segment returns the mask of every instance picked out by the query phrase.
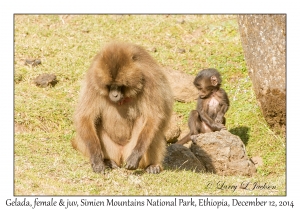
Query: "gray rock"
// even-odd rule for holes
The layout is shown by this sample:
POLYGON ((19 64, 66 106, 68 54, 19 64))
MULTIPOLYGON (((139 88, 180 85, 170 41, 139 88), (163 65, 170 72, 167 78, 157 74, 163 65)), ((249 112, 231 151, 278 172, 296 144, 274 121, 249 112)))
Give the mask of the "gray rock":
POLYGON ((45 74, 42 74, 35 78, 34 82, 37 86, 41 87, 45 88, 43 87, 51 86, 55 86, 57 82, 56 77, 57 76, 53 74, 49 74, 43 73, 45 74))
POLYGON ((242 175, 249 176, 253 175, 257 171, 254 165, 247 156, 244 144, 238 136, 232 134, 226 130, 213 132, 201 134, 193 137, 193 143, 191 146, 191 150, 200 161, 204 163, 207 171, 221 175, 242 175))
POLYGON ((204 166, 200 160, 196 158, 194 154, 189 149, 182 145, 177 144, 173 144, 167 147, 167 153, 164 159, 163 164, 163 165, 165 169, 178 170, 189 170, 197 172, 205 172, 206 170, 204 166))
POLYGON ((175 143, 178 139, 179 135, 180 137, 181 131, 181 130, 178 124, 179 120, 179 116, 178 116, 175 114, 173 114, 171 118, 170 122, 168 126, 167 131, 165 134, 166 140, 169 143, 175 143))
POLYGON ((169 82, 173 92, 174 98, 176 100, 180 102, 188 102, 195 101, 198 97, 198 92, 193 83, 195 76, 190 75, 183 72, 165 68, 165 71, 169 82))
POLYGON ((261 157, 257 156, 253 157, 252 156, 251 160, 255 165, 256 169, 257 168, 261 166, 263 166, 263 159, 261 157))
POLYGON ((25 61, 25 65, 33 66, 34 67, 41 64, 41 60, 39 59, 26 59, 25 61))

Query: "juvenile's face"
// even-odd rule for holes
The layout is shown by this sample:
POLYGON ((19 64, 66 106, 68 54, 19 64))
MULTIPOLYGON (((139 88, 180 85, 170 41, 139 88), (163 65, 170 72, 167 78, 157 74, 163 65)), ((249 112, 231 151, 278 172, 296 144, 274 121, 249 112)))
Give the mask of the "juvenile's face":
POLYGON ((212 94, 215 87, 211 85, 210 79, 208 79, 200 77, 195 79, 194 84, 199 91, 199 97, 202 99, 210 97, 211 93, 212 94))

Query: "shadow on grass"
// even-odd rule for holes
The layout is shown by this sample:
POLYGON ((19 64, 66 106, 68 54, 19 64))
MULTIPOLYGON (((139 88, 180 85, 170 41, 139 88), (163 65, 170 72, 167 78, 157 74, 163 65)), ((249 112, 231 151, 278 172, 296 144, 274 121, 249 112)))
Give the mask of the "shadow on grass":
POLYGON ((203 173, 208 172, 215 173, 216 171, 212 163, 210 156, 206 153, 207 152, 198 146, 195 145, 197 144, 192 143, 190 147, 191 148, 188 148, 182 145, 178 144, 172 144, 167 147, 167 153, 164 159, 163 164, 163 168, 164 168, 169 171, 189 171, 197 173, 203 173))
POLYGON ((249 140, 249 134, 250 128, 249 128, 245 126, 240 126, 242 127, 237 127, 229 130, 229 132, 240 137, 244 144, 247 145, 247 144, 249 140))

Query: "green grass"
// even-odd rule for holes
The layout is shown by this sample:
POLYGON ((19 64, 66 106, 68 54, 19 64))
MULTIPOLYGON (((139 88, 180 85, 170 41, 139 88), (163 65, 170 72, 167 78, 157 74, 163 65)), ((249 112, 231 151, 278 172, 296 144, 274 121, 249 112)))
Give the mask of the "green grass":
MULTIPOLYGON (((248 75, 238 31, 236 16, 226 15, 72 15, 61 16, 55 15, 15 15, 15 86, 15 139, 14 143, 15 163, 14 189, 15 195, 285 195, 286 145, 284 134, 277 135, 270 129, 263 117, 254 94, 251 81, 248 75), (162 66, 183 71, 194 76, 201 69, 209 67, 216 68, 221 72, 223 79, 223 87, 228 93, 231 103, 230 110, 226 113, 227 129, 241 138, 245 144, 249 157, 259 156, 263 158, 264 165, 258 168, 258 173, 252 177, 229 176, 225 177, 209 174, 195 173, 191 171, 173 171, 165 170, 159 175, 149 175, 139 171, 113 170, 103 176, 93 173, 88 160, 71 148, 70 141, 75 132, 72 122, 72 118, 82 79, 93 57, 104 44, 113 40, 129 41, 144 46, 162 66), (267 184, 277 187, 272 190, 247 190, 238 187, 235 191, 231 189, 220 189, 219 184, 223 182, 231 186, 239 186, 244 182, 267 184), (42 73, 53 73, 57 75, 58 82, 55 87, 39 88, 33 83, 33 79, 42 73), (38 58, 42 61, 41 65, 34 67, 23 65, 26 58, 38 58), (185 53, 179 53, 178 48, 185 49, 185 53)), ((184 119, 180 124, 183 129, 187 127, 187 118, 190 111, 197 104, 175 102, 174 111, 184 119)))

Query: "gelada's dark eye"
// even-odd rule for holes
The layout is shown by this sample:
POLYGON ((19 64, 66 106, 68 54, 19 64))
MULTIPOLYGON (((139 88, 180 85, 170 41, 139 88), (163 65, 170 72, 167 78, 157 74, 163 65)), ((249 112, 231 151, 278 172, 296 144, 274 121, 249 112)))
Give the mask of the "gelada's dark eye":
POLYGON ((137 61, 138 57, 136 54, 134 55, 132 55, 132 59, 133 61, 137 61))

